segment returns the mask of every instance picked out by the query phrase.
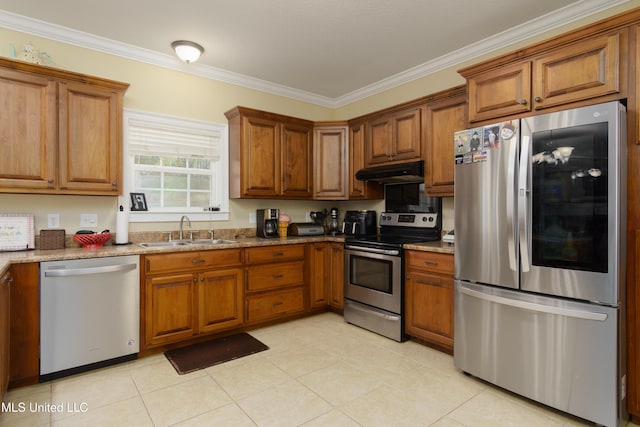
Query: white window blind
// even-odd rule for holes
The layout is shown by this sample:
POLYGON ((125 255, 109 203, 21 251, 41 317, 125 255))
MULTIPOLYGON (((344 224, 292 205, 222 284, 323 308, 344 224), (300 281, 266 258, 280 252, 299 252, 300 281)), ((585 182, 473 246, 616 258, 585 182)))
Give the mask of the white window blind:
POLYGON ((217 162, 220 158, 220 142, 222 138, 222 129, 211 127, 204 129, 194 126, 189 127, 166 124, 153 123, 131 118, 129 122, 129 154, 198 157, 207 158, 217 162))

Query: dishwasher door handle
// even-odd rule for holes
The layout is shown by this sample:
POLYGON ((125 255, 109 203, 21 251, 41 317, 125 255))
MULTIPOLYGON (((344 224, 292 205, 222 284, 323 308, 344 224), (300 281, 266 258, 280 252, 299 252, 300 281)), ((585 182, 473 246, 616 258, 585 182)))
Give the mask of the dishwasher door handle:
POLYGON ((62 277, 77 276, 93 274, 99 274, 117 272, 123 272, 136 269, 136 264, 118 264, 114 265, 110 265, 97 267, 89 267, 72 269, 49 270, 44 272, 44 277, 62 277))

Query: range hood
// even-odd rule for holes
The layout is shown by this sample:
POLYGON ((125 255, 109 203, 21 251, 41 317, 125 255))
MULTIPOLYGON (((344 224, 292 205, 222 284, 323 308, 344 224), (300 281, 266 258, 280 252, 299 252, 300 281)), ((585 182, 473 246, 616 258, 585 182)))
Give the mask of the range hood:
POLYGON ((357 179, 365 181, 371 181, 383 183, 399 183, 422 182, 424 179, 424 160, 373 167, 360 169, 355 175, 357 179))

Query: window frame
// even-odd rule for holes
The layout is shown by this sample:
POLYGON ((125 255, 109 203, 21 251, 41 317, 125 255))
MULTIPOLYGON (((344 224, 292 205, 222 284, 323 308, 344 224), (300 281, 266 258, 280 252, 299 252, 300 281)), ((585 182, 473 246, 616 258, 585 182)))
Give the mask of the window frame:
POLYGON ((140 211, 130 212, 129 217, 129 222, 170 222, 179 221, 182 216, 186 215, 193 221, 229 221, 229 169, 228 128, 227 124, 211 122, 132 109, 125 108, 123 112, 123 148, 122 152, 123 166, 123 195, 119 197, 118 205, 124 205, 129 212, 129 192, 135 192, 135 167, 133 159, 129 152, 129 142, 130 138, 129 123, 131 119, 150 124, 167 125, 188 129, 220 132, 219 157, 218 166, 212 174, 212 182, 218 182, 222 188, 217 189, 217 197, 213 204, 219 203, 220 211, 200 211, 195 208, 157 208, 146 211, 140 211))

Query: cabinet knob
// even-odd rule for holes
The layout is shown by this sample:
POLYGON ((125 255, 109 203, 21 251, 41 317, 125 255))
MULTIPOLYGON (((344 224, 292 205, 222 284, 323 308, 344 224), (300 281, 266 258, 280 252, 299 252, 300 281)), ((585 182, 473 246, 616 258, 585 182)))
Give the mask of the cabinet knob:
POLYGON ((50 184, 53 184, 54 182, 54 180, 50 178, 51 179, 49 179, 46 181, 50 184))
POLYGON ((521 105, 525 105, 527 104, 527 100, 525 99, 521 99, 520 103, 521 105))
POLYGON ((535 97, 534 101, 539 103, 542 102, 542 98, 540 97, 535 97))
POLYGON ((197 278, 194 278, 193 281, 193 283, 197 283, 197 278))
POLYGON ((117 187, 117 182, 113 182, 110 184, 114 187, 117 187))

